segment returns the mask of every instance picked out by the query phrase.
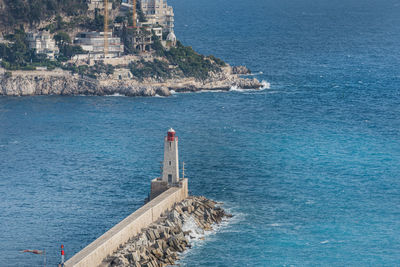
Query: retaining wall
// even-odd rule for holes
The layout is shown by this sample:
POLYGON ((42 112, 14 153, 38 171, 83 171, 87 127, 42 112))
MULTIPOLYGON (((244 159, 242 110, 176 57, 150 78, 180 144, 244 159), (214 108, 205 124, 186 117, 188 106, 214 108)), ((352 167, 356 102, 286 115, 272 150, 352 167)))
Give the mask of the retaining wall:
POLYGON ((181 187, 177 187, 171 188, 166 191, 130 215, 75 255, 65 263, 65 267, 92 267, 100 265, 104 258, 110 255, 119 248, 119 246, 124 244, 132 237, 140 233, 142 229, 147 227, 158 219, 163 212, 170 209, 176 203, 180 202, 188 197, 188 179, 183 179, 181 183, 181 187))

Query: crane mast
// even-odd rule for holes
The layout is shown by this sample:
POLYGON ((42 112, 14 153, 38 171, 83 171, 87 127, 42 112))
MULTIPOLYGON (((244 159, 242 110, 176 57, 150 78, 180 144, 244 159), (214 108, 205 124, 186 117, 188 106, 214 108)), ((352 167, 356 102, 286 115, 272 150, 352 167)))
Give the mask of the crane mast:
POLYGON ((108 7, 108 0, 104 0, 104 57, 106 58, 108 55, 109 46, 108 37, 108 27, 109 29, 108 24, 109 20, 108 7))
POLYGON ((133 12, 132 10, 133 14, 133 28, 136 28, 137 24, 136 26, 136 0, 133 0, 133 12))

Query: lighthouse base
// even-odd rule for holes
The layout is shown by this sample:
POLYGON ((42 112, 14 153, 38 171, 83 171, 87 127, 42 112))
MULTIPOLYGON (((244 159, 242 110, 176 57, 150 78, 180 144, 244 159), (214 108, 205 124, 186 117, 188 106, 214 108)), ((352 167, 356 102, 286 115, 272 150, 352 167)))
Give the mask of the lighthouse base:
POLYGON ((149 201, 150 201, 170 188, 174 187, 183 188, 187 198, 188 195, 188 181, 186 178, 182 179, 177 183, 173 184, 168 184, 168 182, 160 180, 159 178, 156 178, 151 181, 151 188, 149 201))

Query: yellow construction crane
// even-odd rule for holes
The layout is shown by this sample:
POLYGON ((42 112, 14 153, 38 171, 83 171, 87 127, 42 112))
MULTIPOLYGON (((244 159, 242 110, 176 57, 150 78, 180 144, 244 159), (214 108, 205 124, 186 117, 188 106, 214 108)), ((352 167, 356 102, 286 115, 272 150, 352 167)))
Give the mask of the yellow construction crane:
POLYGON ((109 20, 108 7, 108 0, 104 0, 104 57, 106 58, 108 55, 109 46, 108 37, 108 24, 109 20))
POLYGON ((133 14, 133 28, 136 28, 137 24, 136 26, 136 0, 133 0, 133 12, 132 10, 133 14))

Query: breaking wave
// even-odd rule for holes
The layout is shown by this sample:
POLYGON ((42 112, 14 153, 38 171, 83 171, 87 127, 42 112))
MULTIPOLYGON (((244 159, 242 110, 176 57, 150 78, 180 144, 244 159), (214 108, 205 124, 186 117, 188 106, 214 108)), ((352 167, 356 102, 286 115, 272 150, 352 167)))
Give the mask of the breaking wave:
POLYGON ((268 89, 270 89, 271 86, 270 83, 264 80, 262 80, 261 85, 262 83, 262 87, 259 89, 246 89, 240 88, 236 86, 232 86, 230 90, 228 91, 237 92, 256 92, 268 89))
POLYGON ((246 74, 243 76, 256 76, 264 74, 262 73, 264 72, 260 71, 255 73, 246 74))
POLYGON ((117 93, 115 93, 111 95, 104 95, 107 97, 126 97, 126 95, 117 93))
POLYGON ((162 96, 158 94, 155 94, 154 97, 161 98, 166 98, 166 96, 162 96))

